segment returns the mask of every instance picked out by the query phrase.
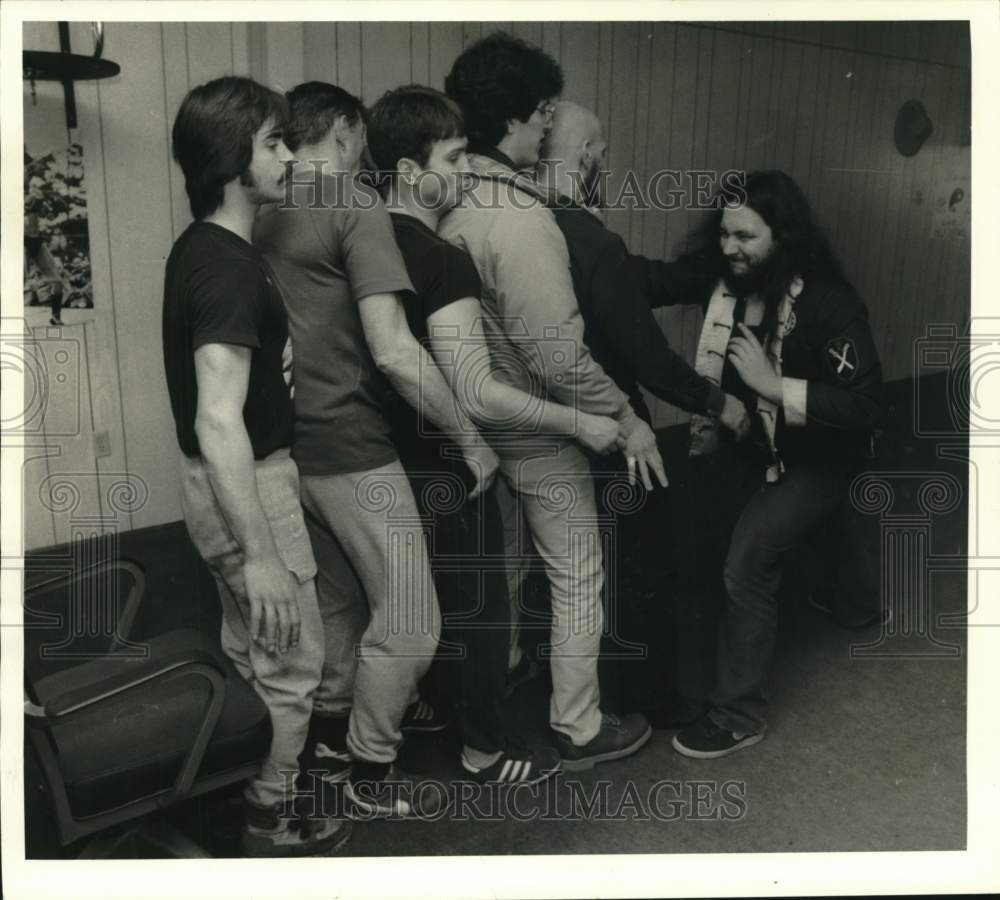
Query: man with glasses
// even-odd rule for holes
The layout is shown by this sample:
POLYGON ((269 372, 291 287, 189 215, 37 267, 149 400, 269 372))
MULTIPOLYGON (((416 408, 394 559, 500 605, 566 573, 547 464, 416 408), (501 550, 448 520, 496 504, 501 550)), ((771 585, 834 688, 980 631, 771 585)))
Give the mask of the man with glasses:
MULTIPOLYGON (((615 417, 632 474, 638 467, 651 490, 649 468, 666 483, 652 430, 636 416, 625 395, 593 359, 583 341, 583 326, 571 283, 566 245, 550 211, 540 201, 532 178, 517 173, 535 167, 563 81, 558 64, 544 52, 504 33, 495 33, 464 50, 445 81, 446 92, 462 109, 469 138, 469 164, 477 177, 463 202, 442 219, 439 234, 469 252, 480 276, 484 328, 500 378, 539 399, 551 399, 587 413, 615 417)), ((491 433, 504 476, 519 497, 535 545, 545 565, 552 601, 550 721, 565 770, 580 770, 636 752, 651 736, 650 724, 638 713, 619 717, 601 712, 597 667, 603 620, 601 595, 604 573, 593 482, 588 461, 569 435, 559 436, 496 431, 491 433)))

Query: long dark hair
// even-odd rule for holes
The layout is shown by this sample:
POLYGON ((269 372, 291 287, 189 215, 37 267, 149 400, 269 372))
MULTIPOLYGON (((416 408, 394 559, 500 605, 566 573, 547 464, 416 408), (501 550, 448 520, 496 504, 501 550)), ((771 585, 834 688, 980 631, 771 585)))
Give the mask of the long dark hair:
POLYGON ((682 255, 696 257, 705 269, 712 272, 716 279, 727 274, 728 268, 720 246, 720 226, 726 206, 743 205, 756 212, 771 229, 776 248, 766 266, 769 276, 759 293, 765 305, 765 328, 768 334, 773 333, 780 304, 793 279, 799 275, 807 283, 813 279, 837 282, 845 282, 841 267, 832 252, 826 236, 814 219, 807 199, 795 181, 781 170, 754 171, 723 183, 716 194, 714 208, 701 227, 689 236, 682 248, 682 255))

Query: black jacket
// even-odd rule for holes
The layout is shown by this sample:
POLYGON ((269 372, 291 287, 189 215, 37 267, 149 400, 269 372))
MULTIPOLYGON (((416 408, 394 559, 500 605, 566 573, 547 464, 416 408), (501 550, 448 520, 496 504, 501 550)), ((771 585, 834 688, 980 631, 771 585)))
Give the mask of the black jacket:
MULTIPOLYGON (((786 463, 800 459, 833 460, 871 455, 872 435, 882 416, 882 370, 869 324, 866 306, 853 288, 844 282, 804 279, 804 287, 794 306, 795 327, 784 337, 782 348, 782 375, 785 380, 784 405, 780 408, 775 439, 779 453, 786 463)), ((670 264, 633 256, 629 262, 634 276, 654 305, 698 304, 706 308, 717 281, 704 265, 692 258, 682 258, 670 264)))
POLYGON ((647 292, 656 289, 655 282, 644 274, 643 264, 655 265, 655 261, 631 255, 621 237, 607 228, 594 214, 563 196, 548 204, 566 241, 570 257, 573 286, 584 323, 584 339, 594 358, 629 398, 639 415, 649 421, 650 415, 639 389, 639 384, 661 399, 690 412, 720 412, 723 401, 721 390, 699 374, 671 348, 651 310, 658 300, 647 292))

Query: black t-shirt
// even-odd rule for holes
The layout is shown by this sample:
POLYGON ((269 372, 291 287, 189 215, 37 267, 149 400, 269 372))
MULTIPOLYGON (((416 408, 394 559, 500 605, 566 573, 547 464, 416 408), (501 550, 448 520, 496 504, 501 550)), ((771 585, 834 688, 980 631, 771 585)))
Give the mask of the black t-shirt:
MULTIPOLYGON (((481 284, 475 265, 466 252, 440 238, 419 220, 409 215, 392 213, 391 217, 397 242, 415 292, 403 294, 407 319, 414 336, 426 346, 429 339, 428 318, 437 311, 461 299, 472 297, 478 299, 481 293, 481 284)), ((422 421, 415 410, 399 397, 391 415, 394 442, 402 456, 442 459, 441 451, 448 441, 430 422, 422 421)))
POLYGON ((166 264, 163 312, 163 346, 166 377, 180 448, 188 457, 201 455, 194 427, 198 398, 193 351, 208 343, 232 344, 252 348, 249 382, 243 414, 255 459, 262 459, 276 450, 290 446, 293 418, 291 398, 282 373, 282 356, 288 335, 286 314, 277 282, 262 255, 250 244, 227 229, 209 222, 195 222, 177 239, 166 264))

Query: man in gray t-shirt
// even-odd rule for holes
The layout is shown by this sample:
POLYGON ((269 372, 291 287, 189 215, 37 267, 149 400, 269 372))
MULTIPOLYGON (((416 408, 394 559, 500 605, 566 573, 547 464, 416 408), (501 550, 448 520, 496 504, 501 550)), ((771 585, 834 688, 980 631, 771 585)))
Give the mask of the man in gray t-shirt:
POLYGON ((476 481, 474 493, 487 488, 496 474, 497 462, 455 400, 437 367, 410 332, 399 292, 413 290, 395 242, 389 216, 377 194, 336 170, 338 133, 345 117, 337 114, 338 88, 310 82, 290 92, 291 122, 287 136, 301 165, 286 201, 260 217, 254 239, 277 273, 288 311, 294 363, 295 417, 292 454, 300 468, 302 504, 330 533, 312 532, 330 547, 338 542, 363 583, 365 597, 324 596, 326 584, 335 589, 336 573, 324 572, 324 559, 338 559, 317 546, 318 588, 327 631, 338 646, 327 645, 327 665, 337 667, 342 677, 341 695, 351 706, 345 746, 350 755, 347 795, 366 815, 432 814, 437 792, 421 791, 418 809, 409 777, 391 768, 402 740, 401 725, 409 707, 418 702, 417 683, 433 659, 440 630, 440 616, 416 503, 390 437, 384 410, 391 387, 445 433, 452 435, 476 481))

